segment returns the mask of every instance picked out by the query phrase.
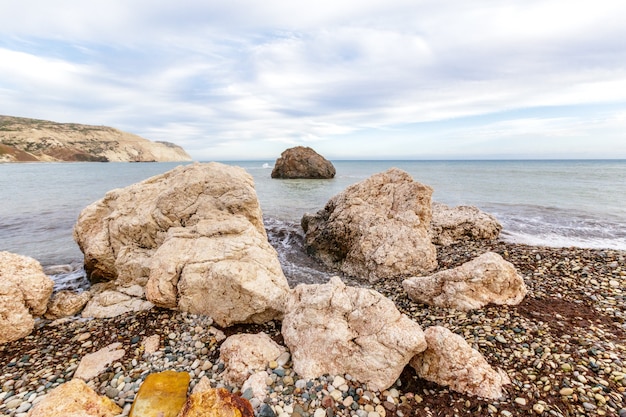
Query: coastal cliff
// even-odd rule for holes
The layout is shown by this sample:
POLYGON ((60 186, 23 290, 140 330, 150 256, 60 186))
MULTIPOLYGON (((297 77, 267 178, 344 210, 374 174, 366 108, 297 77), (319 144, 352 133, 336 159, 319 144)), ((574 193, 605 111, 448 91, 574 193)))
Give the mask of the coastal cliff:
POLYGON ((70 161, 117 162, 159 162, 190 161, 191 157, 179 146, 168 142, 153 142, 136 135, 109 127, 56 122, 0 115, 0 162, 47 162, 70 161))

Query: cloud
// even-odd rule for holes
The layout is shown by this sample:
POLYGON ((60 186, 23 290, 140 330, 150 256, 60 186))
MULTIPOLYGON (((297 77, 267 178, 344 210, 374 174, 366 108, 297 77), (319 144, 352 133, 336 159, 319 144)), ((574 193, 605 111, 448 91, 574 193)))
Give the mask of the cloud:
POLYGON ((274 0, 258 3, 240 0, 217 2, 190 0, 164 4, 145 1, 97 0, 91 2, 26 0, 0 4, 0 88, 4 97, 0 113, 75 122, 111 125, 156 140, 168 140, 181 144, 198 159, 278 156, 286 145, 313 144, 335 155, 391 156, 403 154, 385 145, 402 147, 412 154, 445 152, 447 148, 472 153, 478 145, 533 153, 533 147, 512 147, 506 138, 535 134, 554 144, 543 148, 556 149, 560 144, 554 137, 586 138, 576 140, 582 150, 595 132, 607 138, 603 152, 610 154, 609 148, 621 149, 613 138, 619 137, 609 123, 596 124, 593 118, 571 108, 586 108, 588 114, 598 114, 597 106, 614 106, 617 113, 626 107, 626 70, 620 58, 626 54, 626 29, 619 19, 626 14, 626 4, 620 1, 534 0, 499 2, 384 1, 380 0, 299 2, 274 0), (543 114, 517 118, 515 110, 543 108, 543 114), (474 141, 473 137, 490 138, 488 143, 474 141), (586 135, 577 134, 582 125, 586 135))

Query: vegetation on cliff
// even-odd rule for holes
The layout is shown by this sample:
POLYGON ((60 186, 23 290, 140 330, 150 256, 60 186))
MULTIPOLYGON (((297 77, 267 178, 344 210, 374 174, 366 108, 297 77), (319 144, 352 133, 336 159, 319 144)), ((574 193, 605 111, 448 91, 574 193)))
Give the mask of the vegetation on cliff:
POLYGON ((105 126, 95 126, 70 123, 58 123, 50 121, 7 116, 0 116, 0 162, 21 162, 38 161, 42 162, 65 161, 124 162, 147 162, 188 161, 192 159, 180 146, 167 142, 153 142, 136 135, 105 126))

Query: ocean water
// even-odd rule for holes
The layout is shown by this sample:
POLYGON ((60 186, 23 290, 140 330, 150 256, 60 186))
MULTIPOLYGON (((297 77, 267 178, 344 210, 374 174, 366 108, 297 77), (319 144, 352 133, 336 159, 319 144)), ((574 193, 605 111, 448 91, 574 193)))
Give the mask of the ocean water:
MULTIPOLYGON (((243 167, 253 176, 269 238, 279 253, 285 274, 294 282, 319 282, 329 274, 302 254, 302 233, 299 223, 303 213, 320 210, 330 198, 347 187, 374 174, 395 167, 405 170, 416 180, 434 188, 433 200, 450 205, 473 205, 496 216, 503 226, 502 239, 511 242, 551 246, 572 246, 626 250, 626 160, 485 161, 333 161, 338 174, 331 180, 277 180, 270 177, 274 161, 229 161, 224 163, 243 167)), ((111 189, 123 187, 172 169, 178 163, 30 163, 26 164, 0 164, 0 249, 35 257, 44 265, 73 265, 58 275, 58 282, 78 279, 82 255, 72 237, 72 228, 81 210, 111 189)))

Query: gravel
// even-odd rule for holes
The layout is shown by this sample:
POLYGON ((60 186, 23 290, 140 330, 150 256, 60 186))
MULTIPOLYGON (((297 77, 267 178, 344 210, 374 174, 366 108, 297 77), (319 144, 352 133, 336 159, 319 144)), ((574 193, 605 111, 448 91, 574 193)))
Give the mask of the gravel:
MULTIPOLYGON (((626 416, 626 251, 536 247, 495 242, 473 242, 438 248, 439 270, 455 267, 487 251, 497 252, 514 264, 525 280, 530 292, 519 306, 492 306, 467 312, 426 306, 409 300, 401 287, 401 279, 362 285, 373 287, 394 301, 400 310, 425 327, 440 324, 462 336, 493 365, 506 371, 513 383, 506 387, 506 399, 491 401, 454 392, 418 378, 408 366, 393 386, 382 392, 371 391, 348 375, 328 375, 311 381, 302 379, 293 371, 290 356, 285 354, 267 367, 267 397, 263 403, 253 398, 257 415, 269 417, 327 417, 345 415, 364 417, 469 415, 474 416, 626 416)), ((219 359, 219 347, 225 336, 236 333, 264 331, 281 344, 280 322, 270 322, 264 325, 240 325, 225 329, 215 328, 210 318, 156 308, 151 311, 109 319, 89 320, 76 317, 54 322, 39 320, 35 331, 24 339, 0 346, 0 416, 22 416, 51 389, 71 379, 81 358, 114 342, 121 342, 127 354, 87 383, 96 391, 113 399, 127 414, 141 383, 149 373, 171 369, 191 373, 191 388, 203 377, 207 377, 212 385, 236 392, 241 388, 226 385, 220 376, 225 366, 219 359), (160 348, 155 354, 145 354, 140 341, 151 335, 160 335, 160 348)))

